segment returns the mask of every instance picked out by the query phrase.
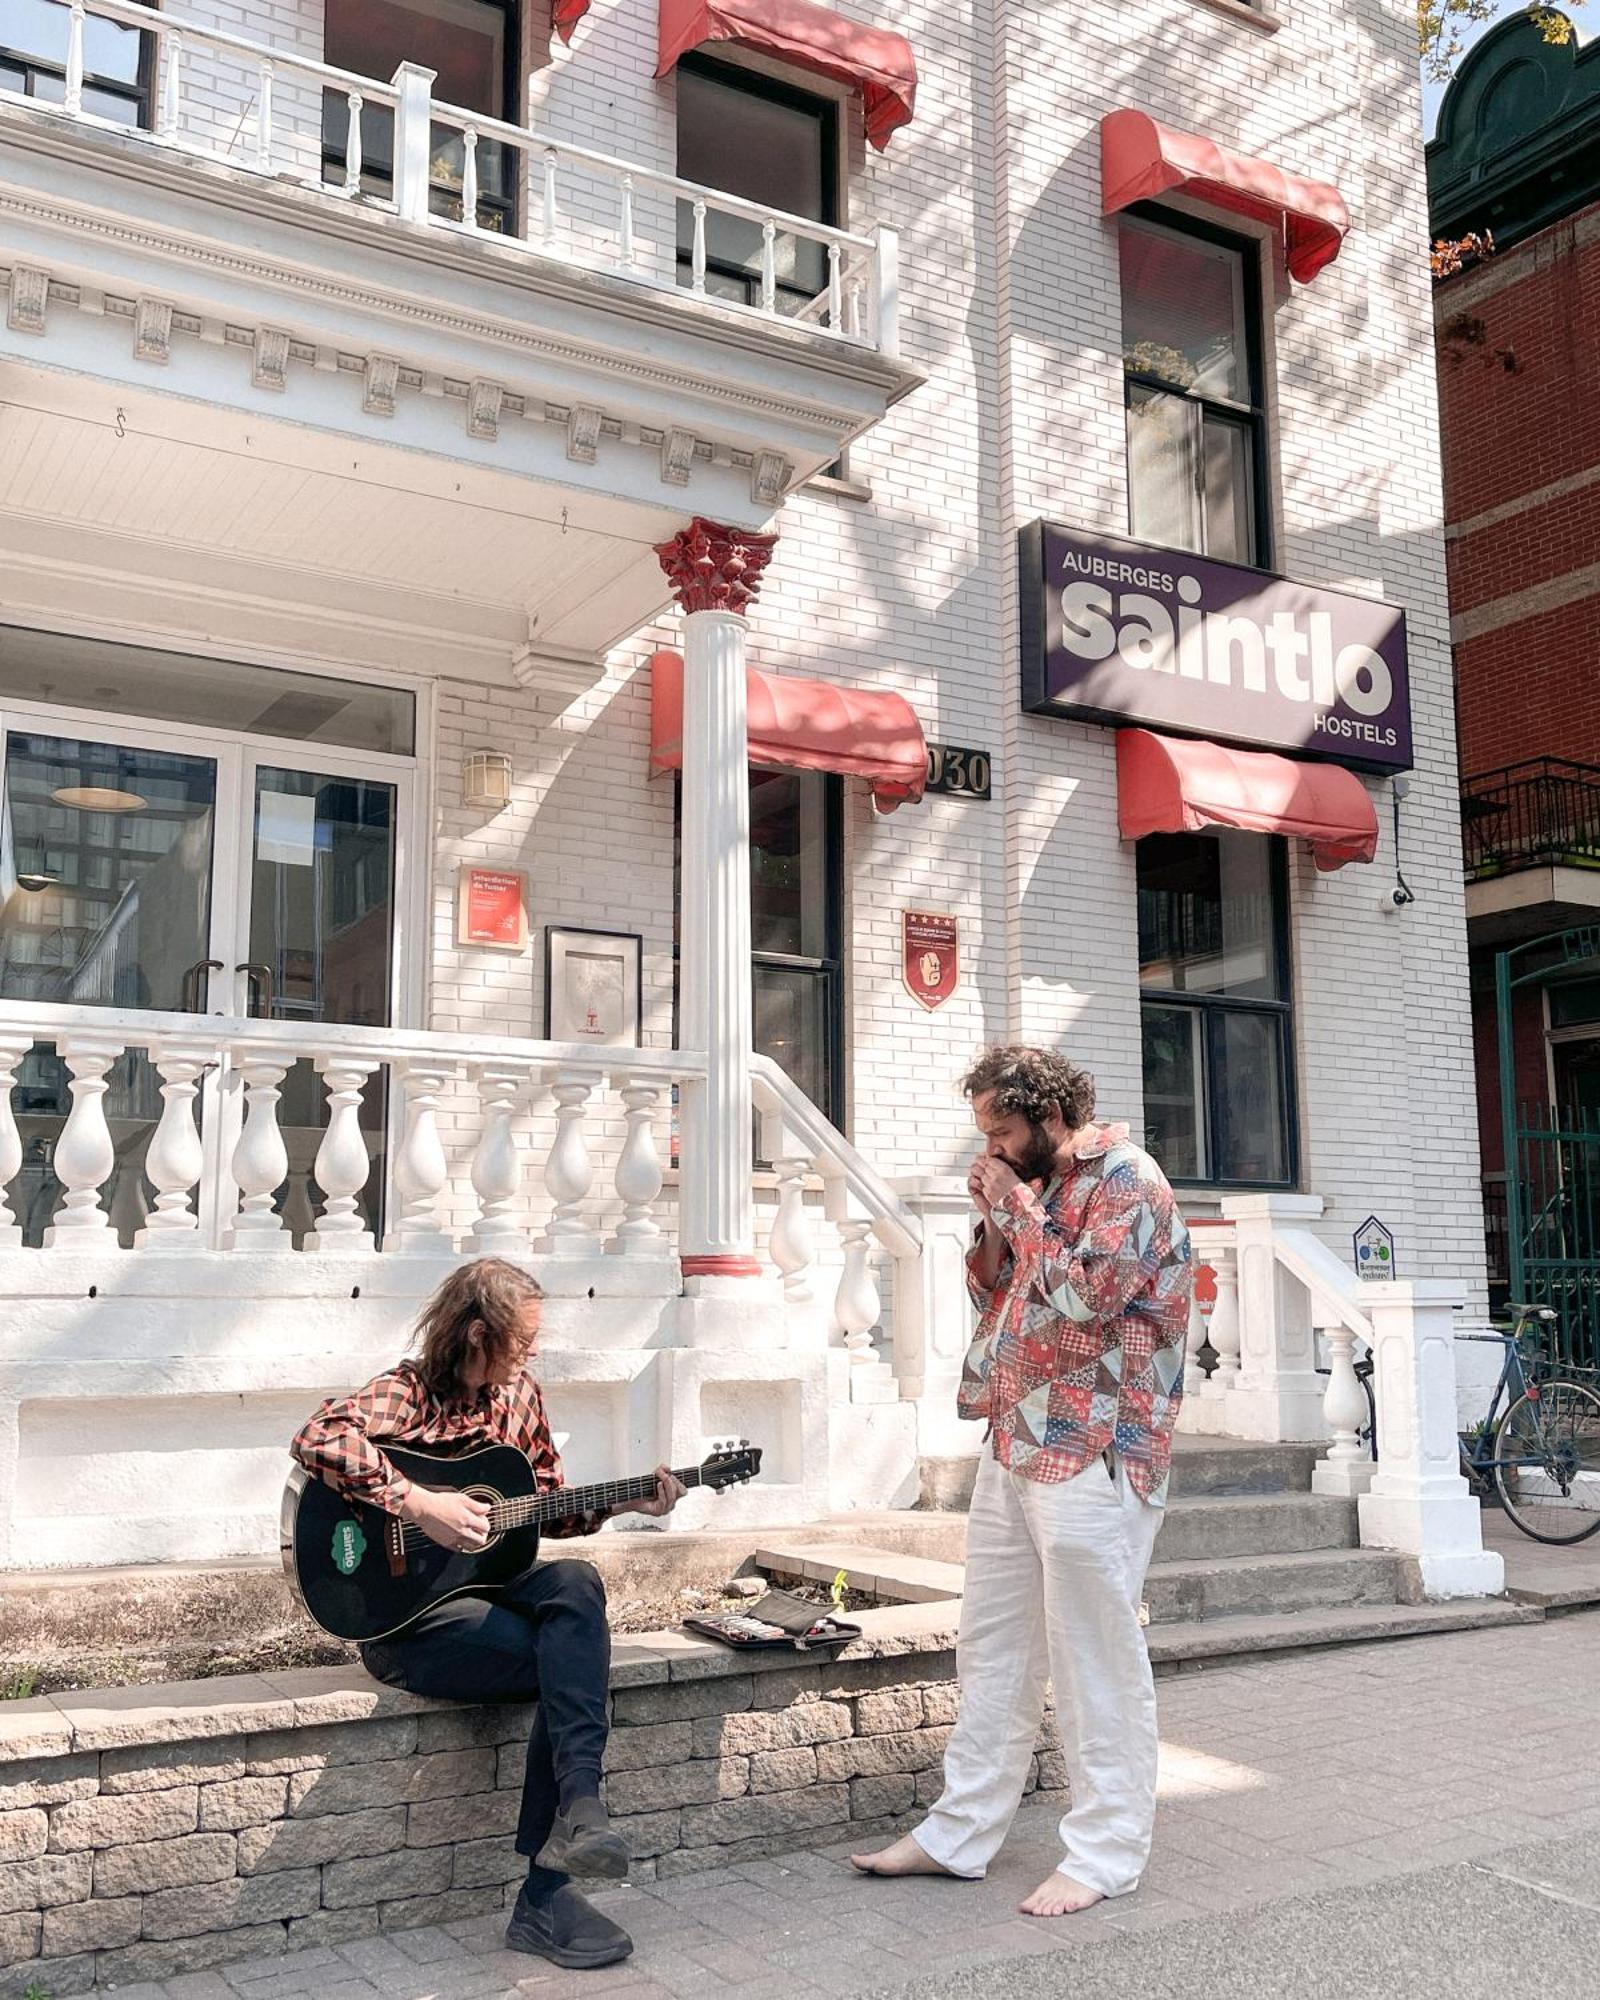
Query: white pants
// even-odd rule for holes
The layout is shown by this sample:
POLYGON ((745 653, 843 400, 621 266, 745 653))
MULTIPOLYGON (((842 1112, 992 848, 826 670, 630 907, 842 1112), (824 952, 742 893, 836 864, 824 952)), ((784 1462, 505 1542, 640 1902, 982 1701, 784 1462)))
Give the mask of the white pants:
POLYGON ((1144 1579, 1163 1512, 1133 1491, 1119 1462, 1114 1476, 1100 1458, 1069 1482, 1044 1484, 1010 1472, 986 1453, 979 1469, 969 1519, 965 1590, 958 1648, 960 1712, 945 1754, 943 1795, 913 1837, 929 1856, 954 1874, 980 1878, 999 1849, 1018 1807, 1051 1681, 1071 1788, 1071 1807, 1059 1825, 1065 1852, 1060 1871, 1111 1898, 1136 1889, 1150 1850, 1155 1810, 1158 1740, 1154 1687, 1139 1612, 1144 1579))

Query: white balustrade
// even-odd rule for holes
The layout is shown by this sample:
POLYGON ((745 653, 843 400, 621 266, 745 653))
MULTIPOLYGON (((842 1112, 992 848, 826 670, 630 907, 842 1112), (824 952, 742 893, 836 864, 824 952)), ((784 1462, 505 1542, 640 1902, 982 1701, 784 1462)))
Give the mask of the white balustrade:
POLYGON ((871 1334, 881 1318, 881 1299, 872 1275, 869 1254, 873 1227, 870 1218, 851 1214, 836 1222, 844 1253, 844 1265, 834 1302, 834 1322, 853 1364, 864 1364, 875 1359, 871 1334))
POLYGON ((625 1111, 626 1135, 616 1168, 615 1185, 625 1213, 606 1249, 613 1254, 640 1256, 660 1255, 666 1247, 663 1234, 652 1213, 665 1180, 655 1138, 656 1121, 665 1085, 656 1077, 623 1074, 617 1081, 625 1111))
POLYGON ((403 1126, 395 1153, 392 1178, 400 1210, 394 1229, 387 1234, 383 1248, 405 1254, 438 1255, 451 1252, 454 1241, 440 1218, 440 1198, 449 1180, 449 1167, 438 1127, 439 1097, 454 1072, 451 1068, 410 1058, 395 1066, 404 1095, 403 1126))
POLYGON ((1185 1399, 1205 1392, 1208 1379, 1200 1357, 1207 1342, 1207 1322, 1210 1309, 1197 1296, 1192 1303, 1186 1335, 1183 1388, 1185 1399))
POLYGON ((66 1194, 44 1239, 48 1246, 66 1248, 111 1247, 108 1211, 100 1204, 100 1192, 115 1168, 115 1151, 103 1103, 108 1089, 107 1074, 122 1053, 122 1046, 97 1040, 66 1039, 57 1046, 68 1073, 71 1106, 54 1150, 53 1166, 66 1194))
POLYGON ((525 1075, 519 1068, 486 1064, 476 1071, 482 1121, 481 1135, 472 1161, 471 1181, 478 1198, 478 1213, 466 1246, 472 1253, 514 1257, 528 1254, 531 1246, 522 1221, 520 1196, 522 1168, 512 1126, 525 1075))
POLYGON ((161 47, 164 63, 163 78, 158 119, 158 137, 170 141, 177 136, 182 112, 181 75, 184 44, 182 35, 175 32, 166 37, 161 47))
MULTIPOLYGON (((134 1239, 135 1247, 155 1252, 189 1250, 198 1247, 198 1215, 190 1196, 203 1174, 205 1158, 195 1114, 195 1100, 209 1062, 205 1048, 168 1043, 151 1049, 151 1060, 161 1080, 162 1114, 145 1153, 144 1174, 157 1192, 154 1205, 134 1239)), ((129 1176, 137 1185, 137 1170, 129 1176)))
POLYGON ((814 1233, 804 1198, 804 1183, 811 1170, 811 1162, 804 1157, 789 1156, 773 1161, 773 1170, 779 1185, 779 1198, 768 1240, 769 1257, 782 1276, 785 1301, 792 1305, 804 1305, 813 1299, 811 1275, 816 1255, 814 1233))
POLYGON ((63 109, 74 117, 81 113, 84 73, 85 7, 82 0, 73 0, 69 18, 68 47, 64 86, 63 109))
POLYGON ((32 1048, 32 1036, 0 1036, 0 1248, 21 1247, 22 1231, 9 1199, 10 1186, 20 1172, 23 1159, 23 1146, 12 1099, 17 1070, 32 1048))
POLYGON ((1313 1470, 1313 1491, 1352 1499, 1370 1488, 1375 1468, 1370 1452, 1358 1434, 1367 1416, 1366 1398, 1354 1369, 1357 1334, 1341 1320, 1319 1329, 1328 1346, 1330 1371, 1323 1409, 1333 1439, 1328 1451, 1313 1470))
POLYGON ((1240 1320, 1237 1260, 1231 1253, 1218 1253, 1215 1263, 1217 1295, 1209 1317, 1207 1332, 1217 1362, 1208 1386, 1221 1394, 1237 1384, 1241 1373, 1242 1334, 1240 1320))
POLYGON ((373 1247, 373 1237, 359 1212, 359 1196, 371 1173, 371 1161, 359 1118, 365 1085, 379 1065, 374 1061, 325 1054, 316 1059, 316 1071, 323 1078, 327 1093, 328 1123, 316 1155, 314 1173, 324 1196, 324 1208, 305 1244, 308 1251, 365 1251, 373 1247))
POLYGON ((242 1196, 230 1233, 232 1247, 249 1251, 290 1250, 294 1245, 289 1226, 274 1210, 274 1195, 288 1178, 289 1162, 277 1115, 281 1087, 291 1059, 251 1052, 238 1062, 237 1068, 244 1094, 244 1119, 231 1161, 232 1177, 242 1196))
POLYGON ((594 1183, 594 1169, 585 1138, 585 1120, 596 1077, 592 1072, 566 1069, 556 1072, 551 1084, 556 1106, 557 1129, 545 1169, 545 1187, 555 1205, 547 1229, 547 1248, 553 1256, 566 1257, 596 1254, 600 1247, 597 1234, 581 1213, 594 1183))
POLYGON ((263 61, 260 66, 258 79, 256 164, 259 172, 270 172, 272 167, 274 64, 270 61, 263 61))

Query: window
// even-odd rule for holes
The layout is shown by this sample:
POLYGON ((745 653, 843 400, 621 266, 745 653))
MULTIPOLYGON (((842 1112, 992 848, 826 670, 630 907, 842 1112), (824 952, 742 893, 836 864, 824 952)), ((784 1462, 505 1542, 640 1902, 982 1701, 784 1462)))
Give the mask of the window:
MULTIPOLYGON (((838 114, 833 102, 734 67, 692 56, 678 65, 678 174, 688 181, 776 210, 831 226, 839 225, 838 114)), ((705 220, 706 290, 712 296, 760 305, 764 232, 761 222, 708 210, 705 220)), ((781 311, 799 313, 827 289, 829 273, 823 245, 780 230, 774 242, 777 305, 781 311)), ((694 215, 692 202, 679 202, 677 228, 679 282, 689 286, 693 277, 694 215)))
MULTIPOLYGON (((357 74, 388 82, 401 62, 412 61, 438 72, 433 94, 437 101, 509 122, 518 109, 517 59, 520 37, 514 0, 423 0, 415 7, 402 0, 325 0, 325 61, 357 74)), ((497 141, 480 137, 476 153, 479 227, 506 232, 515 215, 516 155, 497 141)), ((431 136, 430 205, 433 214, 460 221, 465 168, 465 143, 458 130, 435 125, 431 136)), ((393 193, 394 116, 388 108, 366 104, 361 120, 362 189, 385 196, 393 193)), ((342 92, 327 90, 323 97, 323 163, 325 180, 344 184, 349 130, 349 102, 342 92)))
MULTIPOLYGON (((84 80, 82 103, 84 113, 134 128, 149 128, 154 38, 90 13, 84 20, 84 80)), ((5 0, 0 9, 0 89, 57 105, 64 102, 70 16, 70 8, 56 0, 5 0)))
POLYGON ((774 1059, 836 1126, 843 1123, 841 916, 842 896, 842 783, 834 776, 753 768, 749 771, 753 1031, 754 1050, 774 1059))
POLYGON ((1137 843, 1137 893, 1146 1141, 1171 1180, 1267 1189, 1293 1186, 1296 1178, 1287 939, 1287 876, 1283 841, 1263 835, 1227 832, 1150 836, 1137 843))
POLYGON ((1130 528, 1134 539, 1261 567, 1270 562, 1265 508, 1265 443, 1258 336, 1260 301, 1253 247, 1199 227, 1179 229, 1126 217, 1119 226, 1130 528))

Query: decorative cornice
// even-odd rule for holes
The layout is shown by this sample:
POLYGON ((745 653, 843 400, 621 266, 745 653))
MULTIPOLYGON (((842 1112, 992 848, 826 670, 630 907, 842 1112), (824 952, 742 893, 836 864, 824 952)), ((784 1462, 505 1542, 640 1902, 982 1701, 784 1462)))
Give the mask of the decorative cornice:
POLYGON ((695 517, 688 527, 654 550, 685 614, 717 610, 742 615, 758 593, 761 575, 770 562, 779 537, 773 534, 758 534, 695 517))

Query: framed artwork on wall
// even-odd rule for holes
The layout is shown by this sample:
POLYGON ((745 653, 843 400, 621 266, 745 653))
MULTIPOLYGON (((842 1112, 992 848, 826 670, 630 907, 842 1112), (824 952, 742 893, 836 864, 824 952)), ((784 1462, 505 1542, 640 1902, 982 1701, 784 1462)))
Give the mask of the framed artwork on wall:
POLYGON ((545 931, 545 1039, 610 1047, 639 1047, 642 1039, 641 964, 642 940, 639 934, 610 933, 571 927, 548 926, 545 931))

